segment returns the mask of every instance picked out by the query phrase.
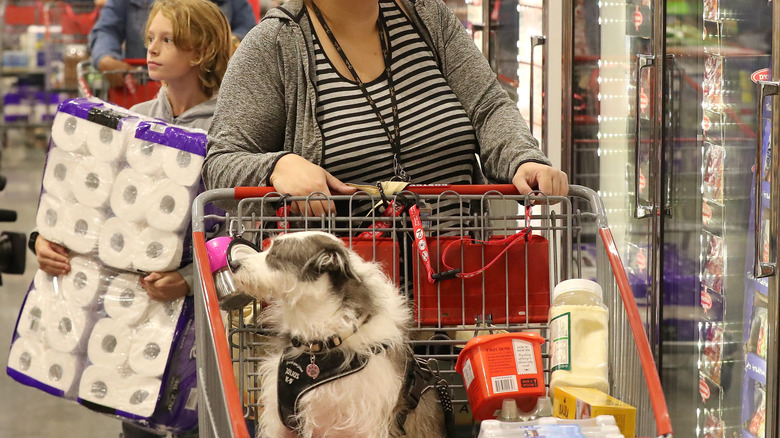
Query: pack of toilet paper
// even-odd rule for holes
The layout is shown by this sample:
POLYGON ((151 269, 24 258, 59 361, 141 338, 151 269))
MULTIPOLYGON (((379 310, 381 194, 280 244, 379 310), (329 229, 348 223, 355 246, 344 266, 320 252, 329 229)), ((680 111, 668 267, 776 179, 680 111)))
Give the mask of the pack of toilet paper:
POLYGON ((66 275, 52 276, 39 270, 30 287, 18 319, 6 370, 16 380, 59 397, 74 400, 90 408, 134 421, 140 426, 160 432, 182 433, 198 425, 192 297, 163 302, 152 300, 140 283, 148 273, 173 271, 191 262, 191 242, 188 237, 191 204, 200 187, 200 171, 206 150, 206 132, 172 126, 96 99, 77 98, 62 103, 54 120, 51 142, 44 173, 36 225, 42 237, 68 248, 71 268, 66 275))
POLYGON ((87 257, 75 256, 70 259, 71 269, 67 275, 53 276, 38 270, 21 310, 8 358, 7 373, 16 380, 62 398, 76 401, 92 409, 135 421, 139 425, 158 432, 182 433, 197 426, 195 341, 192 296, 165 302, 151 300, 140 283, 141 274, 108 268, 87 257))
POLYGON ((200 186, 200 173, 206 150, 206 132, 179 127, 139 115, 96 99, 78 98, 62 103, 54 119, 51 144, 45 167, 36 225, 39 232, 46 239, 64 246, 74 253, 96 256, 104 265, 119 269, 146 272, 175 270, 191 252, 185 245, 186 232, 190 222, 191 204, 200 186))

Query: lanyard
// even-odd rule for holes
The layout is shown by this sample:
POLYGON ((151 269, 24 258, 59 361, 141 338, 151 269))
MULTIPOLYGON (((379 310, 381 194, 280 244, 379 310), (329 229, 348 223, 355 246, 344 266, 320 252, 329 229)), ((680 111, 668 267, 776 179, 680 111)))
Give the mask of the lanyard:
POLYGON ((355 80, 362 93, 372 108, 387 136, 393 153, 393 168, 395 177, 403 181, 410 181, 410 177, 403 168, 400 156, 400 133, 397 102, 396 100, 394 84, 391 72, 392 56, 392 46, 386 24, 380 7, 377 23, 379 30, 380 41, 388 84, 388 88, 390 95, 393 121, 392 130, 385 120, 371 96, 327 24, 319 8, 315 3, 311 2, 312 7, 319 21, 328 37, 355 80))

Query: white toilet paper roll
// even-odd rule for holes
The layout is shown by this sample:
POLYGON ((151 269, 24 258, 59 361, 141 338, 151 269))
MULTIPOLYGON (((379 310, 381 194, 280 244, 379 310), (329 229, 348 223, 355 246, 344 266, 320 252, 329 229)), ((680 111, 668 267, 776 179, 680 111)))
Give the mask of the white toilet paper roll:
POLYGON ((127 161, 133 169, 147 175, 157 175, 162 173, 162 169, 163 157, 162 153, 167 147, 148 141, 135 138, 130 138, 127 145, 126 156, 127 161))
MULTIPOLYGON (((49 274, 42 270, 38 269, 35 274, 33 282, 35 290, 39 293, 41 297, 48 299, 54 299, 55 297, 55 279, 57 278, 49 274)), ((59 282, 57 282, 57 286, 59 286, 59 282)), ((58 287, 56 290, 60 290, 58 287)))
POLYGON ((190 216, 190 211, 192 200, 189 190, 175 183, 168 179, 162 179, 154 184, 148 192, 148 207, 146 210, 146 221, 153 227, 163 231, 176 231, 181 229, 187 222, 190 216))
POLYGON ((52 140, 58 147, 68 151, 76 151, 85 147, 87 138, 86 136, 87 132, 83 126, 87 121, 66 113, 60 112, 54 118, 52 129, 52 140))
POLYGON ((147 323, 173 332, 179 319, 185 298, 179 298, 179 299, 168 301, 152 301, 149 305, 149 309, 147 313, 147 323))
POLYGON ((52 147, 49 151, 46 160, 46 165, 43 178, 43 188, 45 192, 60 199, 69 201, 74 199, 70 185, 69 178, 72 178, 72 172, 76 165, 76 159, 68 152, 58 147, 52 147))
POLYGON ((118 130, 92 122, 86 122, 86 144, 89 151, 94 157, 101 161, 110 162, 114 161, 124 156, 126 144, 123 134, 118 130))
POLYGON ((132 335, 132 329, 121 320, 110 318, 102 318, 96 323, 90 335, 87 348, 87 355, 91 363, 105 368, 116 369, 118 370, 121 365, 127 361, 132 335))
POLYGON ((60 228, 64 245, 69 249, 78 253, 85 254, 92 252, 96 246, 100 235, 101 229, 105 221, 105 215, 102 210, 91 208, 79 203, 75 203, 65 208, 61 222, 60 228))
POLYGON ((133 251, 133 267, 138 270, 146 272, 161 272, 173 270, 179 267, 183 253, 183 242, 181 237, 175 233, 163 231, 153 228, 145 228, 138 236, 134 243, 135 247, 133 251))
POLYGON ((8 360, 8 368, 12 369, 40 381, 43 378, 45 366, 44 361, 44 347, 43 343, 23 337, 19 337, 14 342, 9 353, 8 360))
POLYGON ((50 303, 54 302, 52 298, 45 299, 39 290, 33 289, 28 293, 17 323, 17 331, 20 336, 30 339, 36 339, 41 342, 44 340, 44 324, 49 314, 50 303))
POLYGON ((125 168, 117 177, 113 185, 110 197, 110 206, 115 215, 128 221, 137 222, 145 219, 145 210, 148 206, 148 193, 153 183, 150 177, 131 168, 125 168))
POLYGON ((98 243, 99 257, 106 265, 121 269, 130 269, 133 261, 135 247, 134 243, 140 233, 140 229, 138 225, 132 222, 127 221, 118 217, 112 217, 105 222, 102 228, 98 243))
POLYGON ((131 369, 135 372, 140 375, 152 377, 157 377, 162 375, 165 369, 170 351, 174 332, 167 327, 162 327, 152 324, 146 324, 137 329, 134 335, 131 343, 128 361, 131 369))
POLYGON ((63 239, 64 233, 60 225, 64 215, 64 210, 62 201, 48 194, 45 193, 41 195, 36 218, 36 226, 40 235, 50 241, 57 243, 64 243, 63 239))
POLYGON ((134 375, 126 378, 123 388, 121 390, 121 398, 122 400, 118 409, 131 414, 142 416, 150 416, 154 411, 158 400, 162 385, 162 381, 158 378, 134 375))
POLYGON ((113 408, 117 408, 121 400, 121 390, 126 380, 114 370, 101 367, 92 364, 83 371, 79 385, 79 398, 94 403, 113 408))
POLYGON ((104 307, 106 312, 110 317, 122 320, 127 325, 134 325, 142 321, 145 317, 151 300, 146 292, 141 285, 140 280, 141 276, 137 274, 126 273, 119 275, 113 279, 104 297, 104 307))
POLYGON ((107 204, 111 192, 111 188, 115 178, 115 171, 111 164, 99 160, 93 157, 83 157, 77 164, 72 173, 71 186, 74 196, 80 203, 89 207, 101 207, 107 204))
POLYGON ((163 170, 167 177, 178 184, 187 187, 194 186, 200 179, 202 165, 205 157, 172 147, 164 147, 162 152, 163 158, 163 170))
POLYGON ((62 283, 63 297, 70 307, 88 308, 95 302, 101 288, 101 278, 103 274, 100 264, 89 258, 79 256, 75 256, 70 259, 71 270, 66 275, 62 277, 62 283))
POLYGON ((44 321, 44 332, 48 346, 56 350, 67 353, 75 351, 80 351, 85 341, 89 321, 87 312, 80 308, 66 305, 51 306, 48 309, 47 316, 44 321))
POLYGON ((61 391, 67 392, 73 385, 77 374, 83 366, 83 359, 77 355, 53 351, 46 351, 44 359, 44 370, 41 381, 46 384, 61 391))

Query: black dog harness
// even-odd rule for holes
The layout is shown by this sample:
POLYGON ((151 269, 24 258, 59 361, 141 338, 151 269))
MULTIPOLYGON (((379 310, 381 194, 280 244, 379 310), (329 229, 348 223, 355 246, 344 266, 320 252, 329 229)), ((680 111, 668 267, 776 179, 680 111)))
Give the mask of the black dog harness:
MULTIPOLYGON (((300 428, 298 417, 300 409, 299 400, 307 393, 321 385, 363 370, 372 356, 383 353, 389 346, 385 345, 372 346, 370 355, 356 355, 346 364, 346 356, 339 347, 345 339, 357 332, 358 328, 370 318, 362 314, 351 328, 330 337, 323 341, 305 341, 298 337, 289 338, 292 348, 288 348, 279 363, 277 375, 277 394, 279 415, 282 422, 288 429, 294 431, 300 428), (305 347, 299 354, 289 357, 293 349, 305 347)), ((425 390, 435 386, 443 408, 448 437, 454 437, 454 417, 447 384, 443 379, 436 380, 437 376, 430 368, 427 361, 410 356, 406 366, 405 379, 400 396, 401 406, 396 418, 397 425, 400 431, 405 435, 404 425, 408 414, 416 408, 425 390)))
POLYGON ((365 368, 369 360, 369 356, 355 356, 348 364, 344 364, 345 356, 341 350, 327 350, 323 353, 304 353, 288 359, 282 359, 279 364, 278 373, 277 392, 280 418, 285 426, 291 430, 297 430, 300 425, 297 420, 299 411, 299 401, 301 397, 318 386, 355 373, 365 368))
MULTIPOLYGON (((354 356, 350 362, 345 365, 345 355, 340 349, 328 350, 319 353, 305 352, 291 358, 281 360, 278 369, 277 395, 279 415, 282 422, 288 429, 294 431, 299 429, 298 415, 300 410, 299 401, 303 395, 321 385, 355 373, 365 368, 371 356, 354 356)), ((425 390, 432 387, 436 388, 445 416, 445 425, 448 437, 454 437, 454 415, 447 385, 443 379, 436 381, 437 377, 428 365, 427 361, 412 357, 407 363, 405 379, 401 395, 402 407, 396 417, 396 423, 402 434, 406 435, 404 427, 408 414, 416 408, 425 390)), ((374 354, 379 354, 385 350, 386 346, 378 346, 371 349, 374 354)))

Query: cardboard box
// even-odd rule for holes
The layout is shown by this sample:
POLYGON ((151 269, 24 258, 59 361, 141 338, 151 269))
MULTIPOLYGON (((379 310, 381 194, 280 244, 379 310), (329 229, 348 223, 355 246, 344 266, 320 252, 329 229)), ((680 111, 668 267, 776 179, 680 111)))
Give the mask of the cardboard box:
POLYGON ((614 417, 617 425, 626 438, 631 438, 635 436, 636 408, 610 396, 599 390, 590 388, 562 387, 556 387, 554 395, 553 416, 558 418, 573 419, 580 419, 593 418, 600 415, 610 415, 614 417))

